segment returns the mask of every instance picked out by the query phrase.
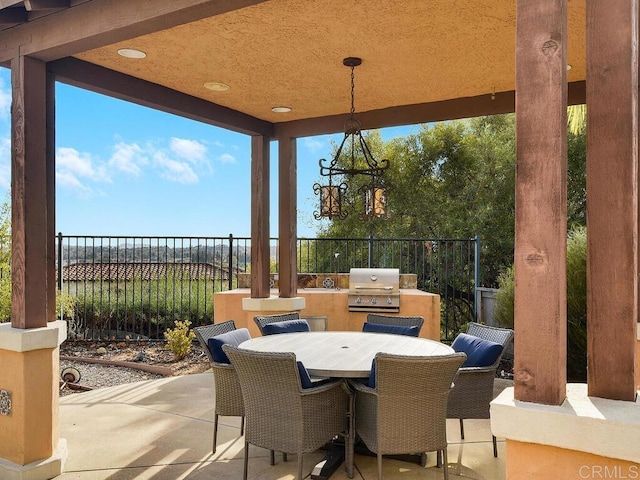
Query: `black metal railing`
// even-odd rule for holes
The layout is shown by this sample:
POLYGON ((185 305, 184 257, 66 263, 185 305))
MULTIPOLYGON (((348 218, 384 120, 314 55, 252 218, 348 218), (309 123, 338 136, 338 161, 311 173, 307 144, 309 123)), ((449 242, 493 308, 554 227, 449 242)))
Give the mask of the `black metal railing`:
MULTIPOLYGON (((76 315, 70 322, 71 338, 144 338, 161 339, 165 330, 173 326, 175 320, 190 320, 193 326, 212 322, 213 316, 213 293, 238 287, 238 275, 249 271, 251 263, 250 237, 199 237, 69 236, 58 234, 57 239, 57 274, 59 291, 76 297, 76 315)), ((416 239, 410 238, 382 239, 370 238, 299 238, 297 248, 297 268, 300 273, 346 273, 355 267, 399 268, 400 272, 416 274, 419 289, 439 294, 441 298, 441 338, 448 341, 469 322, 476 318, 475 288, 479 277, 479 239, 416 239)), ((271 239, 270 247, 277 271, 277 239, 271 239)))

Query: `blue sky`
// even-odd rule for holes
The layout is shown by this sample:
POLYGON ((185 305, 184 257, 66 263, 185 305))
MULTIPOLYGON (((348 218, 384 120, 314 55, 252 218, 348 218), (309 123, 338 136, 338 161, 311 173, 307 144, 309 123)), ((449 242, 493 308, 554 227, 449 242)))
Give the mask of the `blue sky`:
MULTIPOLYGON (((56 230, 66 235, 203 236, 250 236, 250 137, 65 85, 56 84, 56 230)), ((312 216, 318 202, 311 186, 319 179, 318 159, 331 157, 332 142, 340 142, 344 134, 335 134, 298 139, 298 237, 314 237, 322 224, 312 216)), ((10 187, 10 70, 0 67, 0 195, 5 199, 10 187)), ((272 142, 271 161, 271 235, 277 237, 277 143, 272 142)), ((381 129, 384 140, 418 131, 418 126, 381 129)))

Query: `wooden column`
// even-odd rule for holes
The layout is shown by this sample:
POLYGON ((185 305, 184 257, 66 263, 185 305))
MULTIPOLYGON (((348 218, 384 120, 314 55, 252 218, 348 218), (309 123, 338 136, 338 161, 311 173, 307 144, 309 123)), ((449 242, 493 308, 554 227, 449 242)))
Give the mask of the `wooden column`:
POLYGON ((56 320, 56 296, 57 288, 56 275, 55 220, 56 222, 55 211, 55 77, 51 72, 47 72, 46 83, 47 92, 46 105, 47 112, 46 114, 47 128, 46 147, 46 209, 47 219, 46 230, 47 252, 47 312, 46 317, 48 322, 56 320))
POLYGON ((270 211, 269 192, 269 175, 270 169, 269 164, 270 144, 269 137, 257 135, 252 137, 251 146, 252 150, 251 177, 251 298, 268 298, 270 294, 270 285, 269 270, 270 266, 269 249, 269 215, 270 211))
POLYGON ((614 3, 607 0, 588 0, 587 5, 587 168, 588 283, 587 307, 588 317, 588 395, 633 402, 636 392, 634 376, 638 303, 638 73, 638 0, 622 0, 614 3))
POLYGON ((517 4, 516 51, 516 111, 517 145, 515 260, 515 397, 519 400, 554 405, 562 403, 566 395, 566 243, 567 97, 566 69, 567 61, 567 0, 543 0, 533 1, 519 0, 517 4))
POLYGON ((297 251, 296 245, 297 239, 297 162, 296 139, 287 137, 279 139, 279 272, 279 297, 290 298, 297 295, 297 251))
POLYGON ((47 326, 47 253, 48 249, 47 230, 47 156, 52 153, 47 150, 47 140, 53 137, 48 130, 47 100, 48 84, 45 63, 19 54, 19 49, 11 63, 12 79, 12 116, 11 120, 12 150, 11 156, 12 238, 12 327, 25 329, 47 326))

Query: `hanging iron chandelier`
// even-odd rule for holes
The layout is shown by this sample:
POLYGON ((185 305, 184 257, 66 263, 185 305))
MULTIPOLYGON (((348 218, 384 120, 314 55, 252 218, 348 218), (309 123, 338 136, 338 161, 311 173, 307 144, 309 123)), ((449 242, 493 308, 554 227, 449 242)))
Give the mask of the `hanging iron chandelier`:
POLYGON ((336 218, 343 219, 347 217, 347 211, 343 209, 347 186, 343 179, 345 175, 349 176, 362 175, 369 177, 369 183, 358 190, 364 201, 364 216, 381 216, 386 215, 386 193, 380 181, 380 177, 389 166, 389 162, 386 158, 378 162, 374 157, 361 132, 362 127, 360 121, 355 118, 354 85, 354 69, 362 63, 362 59, 355 57, 348 57, 343 60, 343 65, 351 68, 351 106, 350 115, 345 124, 345 132, 344 137, 333 158, 328 164, 325 158, 319 160, 320 172, 321 176, 328 177, 328 182, 324 185, 317 183, 313 185, 314 193, 320 197, 320 211, 314 213, 315 219, 326 218, 336 218))

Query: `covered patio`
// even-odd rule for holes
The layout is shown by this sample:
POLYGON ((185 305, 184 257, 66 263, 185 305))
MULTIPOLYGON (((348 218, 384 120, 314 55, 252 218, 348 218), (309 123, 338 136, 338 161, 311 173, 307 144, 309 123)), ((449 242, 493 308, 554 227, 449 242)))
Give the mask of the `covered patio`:
POLYGON ((252 209, 251 296, 242 307, 253 312, 300 310, 305 302, 296 294, 296 184, 298 138, 342 131, 349 112, 348 73, 341 60, 352 55, 363 59, 358 71, 357 117, 365 129, 439 121, 515 111, 517 122, 515 360, 515 387, 503 392, 492 413, 494 433, 506 438, 506 478, 583 478, 582 465, 611 466, 627 471, 640 463, 638 450, 617 447, 640 444, 638 288, 638 0, 445 1, 228 0, 0 0, 0 62, 12 70, 12 262, 13 296, 11 324, 0 324, 0 389, 11 401, 0 417, 0 477, 39 479, 63 472, 66 459, 86 453, 68 448, 61 435, 57 389, 58 346, 66 337, 66 323, 55 320, 55 81, 59 81, 252 136, 252 209), (568 391, 566 380, 566 236, 567 104, 587 103, 588 299, 588 386, 568 391), (278 177, 279 295, 269 295, 269 173, 270 141, 278 141, 278 177), (566 428, 558 435, 558 418, 566 428))
MULTIPOLYGON (((213 428, 213 383, 210 372, 199 374, 133 383, 61 397, 60 416, 61 435, 67 440, 69 451, 82 451, 81 455, 70 456, 60 480, 152 479, 157 480, 199 479, 234 480, 242 477, 244 440, 240 435, 240 423, 237 417, 221 417, 217 453, 211 454, 211 435, 213 428)), ((466 420, 465 425, 465 441, 460 440, 457 420, 450 420, 448 425, 449 435, 449 471, 451 479, 468 478, 479 480, 500 480, 505 478, 505 451, 503 438, 498 442, 499 458, 493 458, 489 420, 466 420)), ((269 451, 251 446, 250 455, 250 478, 281 479, 295 479, 296 464, 295 457, 284 463, 279 455, 275 466, 269 466, 269 451)), ((429 454, 426 469, 415 463, 385 458, 383 477, 390 480, 442 479, 442 470, 435 466, 435 454, 429 454)), ((376 479, 375 457, 356 454, 354 479, 376 479)), ((304 455, 304 472, 310 472, 314 465, 323 459, 324 451, 304 455)), ((344 480, 348 478, 343 467, 339 467, 330 479, 344 480)), ((500 380, 496 386, 496 393, 511 382, 500 380)))

